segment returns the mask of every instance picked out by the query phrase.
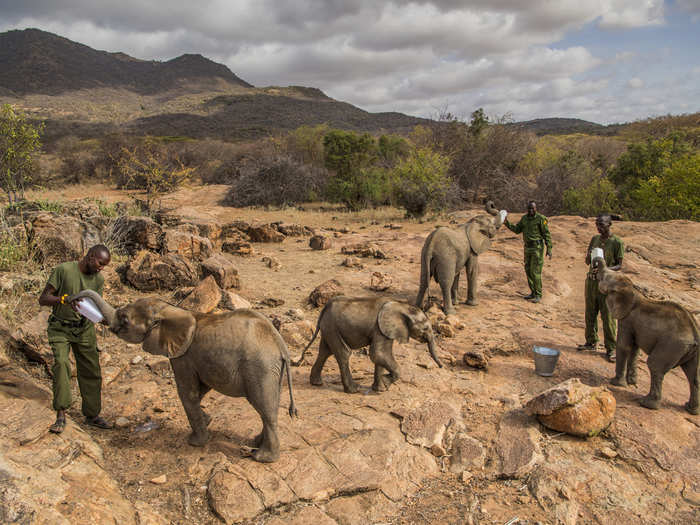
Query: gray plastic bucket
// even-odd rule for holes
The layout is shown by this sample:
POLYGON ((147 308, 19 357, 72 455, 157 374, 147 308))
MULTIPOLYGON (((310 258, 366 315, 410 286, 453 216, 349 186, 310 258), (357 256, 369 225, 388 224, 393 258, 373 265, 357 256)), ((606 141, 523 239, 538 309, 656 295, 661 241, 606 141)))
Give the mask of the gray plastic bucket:
POLYGON ((534 346, 533 350, 535 365, 535 371, 538 375, 547 377, 552 376, 560 354, 559 350, 538 346, 534 346))

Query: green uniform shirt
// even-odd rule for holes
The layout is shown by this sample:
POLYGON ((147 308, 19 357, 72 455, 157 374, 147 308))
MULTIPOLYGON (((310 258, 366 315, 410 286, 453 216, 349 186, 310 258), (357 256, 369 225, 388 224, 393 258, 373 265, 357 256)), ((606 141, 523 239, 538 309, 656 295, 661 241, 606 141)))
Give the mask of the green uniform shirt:
POLYGON ((615 235, 612 235, 603 243, 601 239, 601 235, 594 235, 589 243, 588 252, 589 256, 593 248, 602 248, 604 253, 604 259, 607 267, 616 266, 622 263, 624 252, 624 246, 622 240, 615 235))
MULTIPOLYGON (((65 294, 72 295, 86 289, 92 290, 102 295, 104 284, 104 277, 99 273, 87 275, 82 273, 79 269, 78 262, 72 261, 60 264, 53 269, 47 283, 57 290, 56 295, 60 297, 65 294)), ((53 315, 57 318, 66 321, 78 321, 82 318, 73 310, 69 304, 58 304, 53 307, 53 315)))
POLYGON ((517 234, 522 233, 525 247, 535 247, 543 240, 550 252, 552 248, 551 236, 549 231, 547 218, 539 213, 537 213, 532 217, 527 214, 523 215, 519 222, 515 226, 506 219, 504 223, 511 231, 517 234))

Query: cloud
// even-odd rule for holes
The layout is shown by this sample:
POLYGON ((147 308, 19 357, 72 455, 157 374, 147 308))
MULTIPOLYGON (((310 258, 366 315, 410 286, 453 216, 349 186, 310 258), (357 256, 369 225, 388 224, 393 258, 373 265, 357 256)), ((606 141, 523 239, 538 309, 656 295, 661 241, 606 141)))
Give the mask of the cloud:
POLYGON ((637 89, 638 89, 644 86, 644 83, 641 78, 635 77, 629 80, 627 84, 630 88, 637 89))

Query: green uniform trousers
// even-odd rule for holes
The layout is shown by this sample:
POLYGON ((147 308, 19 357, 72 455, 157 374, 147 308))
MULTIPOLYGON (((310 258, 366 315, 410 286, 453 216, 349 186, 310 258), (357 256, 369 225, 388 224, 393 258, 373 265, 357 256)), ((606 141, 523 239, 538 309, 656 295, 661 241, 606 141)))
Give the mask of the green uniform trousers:
POLYGON ((586 344, 596 344, 598 341, 598 325, 597 318, 599 311, 601 317, 603 329, 605 349, 609 352, 614 352, 616 348, 616 320, 611 316, 606 303, 606 295, 601 293, 598 289, 598 282, 587 276, 585 287, 585 336, 586 344))
POLYGON ((54 358, 54 363, 52 367, 53 381, 53 410, 64 410, 69 408, 72 402, 71 395, 71 370, 69 358, 69 353, 72 348, 76 363, 77 378, 82 400, 82 413, 88 417, 97 416, 101 410, 101 394, 102 380, 98 354, 96 346, 96 337, 94 325, 89 322, 80 327, 69 327, 55 320, 49 320, 47 332, 54 358))
POLYGON ((542 295, 542 281, 541 277, 544 259, 544 245, 532 247, 526 247, 524 253, 524 263, 528 284, 531 292, 534 296, 541 297, 542 295))

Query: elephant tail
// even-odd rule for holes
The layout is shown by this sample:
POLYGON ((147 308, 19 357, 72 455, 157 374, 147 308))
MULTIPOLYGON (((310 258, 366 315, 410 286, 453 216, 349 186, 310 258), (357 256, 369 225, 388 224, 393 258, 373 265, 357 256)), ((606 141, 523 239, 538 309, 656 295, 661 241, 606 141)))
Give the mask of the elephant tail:
MULTIPOLYGON (((425 243, 421 252, 421 270, 419 287, 423 291, 428 291, 430 280, 432 274, 431 267, 433 255, 433 239, 437 230, 433 230, 426 239, 425 243)), ((420 309, 423 305, 416 304, 420 309)), ((419 292, 419 298, 422 299, 421 295, 419 292)))
POLYGON ((297 361, 291 361, 291 365, 296 367, 301 365, 304 359, 305 354, 314 341, 318 334, 320 327, 321 320, 329 304, 327 302, 320 314, 317 323, 314 334, 309 342, 306 346, 302 351, 301 355, 297 361))
MULTIPOLYGON (((298 417, 298 412, 294 402, 292 384, 292 379, 291 375, 290 362, 288 354, 283 356, 283 362, 282 366, 286 369, 290 401, 289 408, 289 413, 290 417, 298 417)), ((283 374, 280 374, 280 384, 282 380, 283 374)), ((281 383, 280 386, 281 389, 281 383)))

